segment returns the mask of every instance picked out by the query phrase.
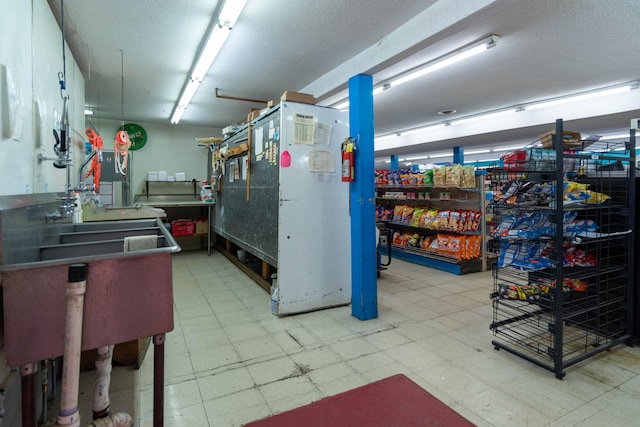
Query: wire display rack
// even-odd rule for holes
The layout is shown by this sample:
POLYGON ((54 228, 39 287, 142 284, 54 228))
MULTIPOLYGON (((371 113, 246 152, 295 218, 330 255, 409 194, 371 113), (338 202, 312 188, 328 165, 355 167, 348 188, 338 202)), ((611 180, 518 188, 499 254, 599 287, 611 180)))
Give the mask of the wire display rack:
POLYGON ((497 350, 503 349, 552 372, 560 379, 565 376, 565 369, 616 345, 631 342, 633 335, 633 234, 635 203, 635 131, 631 131, 629 140, 620 149, 610 145, 582 144, 580 150, 562 148, 563 122, 558 119, 553 140, 555 149, 545 149, 543 153, 527 150, 503 168, 489 169, 487 181, 494 198, 487 208, 492 215, 493 227, 490 231, 497 262, 493 264, 494 287, 492 294, 493 320, 490 326, 494 336, 492 343, 497 350))

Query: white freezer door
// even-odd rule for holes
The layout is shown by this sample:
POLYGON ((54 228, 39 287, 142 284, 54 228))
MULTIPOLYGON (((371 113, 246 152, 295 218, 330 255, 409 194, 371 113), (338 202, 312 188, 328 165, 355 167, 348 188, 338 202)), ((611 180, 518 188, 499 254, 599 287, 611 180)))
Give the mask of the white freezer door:
POLYGON ((349 184, 341 181, 341 144, 343 139, 349 136, 347 112, 304 104, 284 102, 281 107, 280 161, 289 154, 290 166, 285 168, 280 162, 279 181, 279 196, 280 200, 278 234, 278 315, 297 313, 335 306, 349 304, 351 299, 351 251, 349 205, 349 184), (304 124, 314 123, 326 133, 316 132, 315 143, 311 144, 304 124), (330 126, 330 139, 325 137, 330 126))

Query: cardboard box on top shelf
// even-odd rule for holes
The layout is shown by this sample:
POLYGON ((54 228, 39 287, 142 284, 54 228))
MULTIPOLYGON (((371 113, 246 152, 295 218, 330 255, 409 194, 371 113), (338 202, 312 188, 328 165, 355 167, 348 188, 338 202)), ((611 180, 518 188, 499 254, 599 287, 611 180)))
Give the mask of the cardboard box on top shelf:
POLYGON ((267 103, 267 107, 270 108, 271 108, 278 105, 280 101, 278 100, 269 100, 267 103))
POLYGON ((247 117, 247 121, 250 122, 256 119, 260 114, 260 110, 256 109, 250 109, 250 110, 247 117))
POLYGON ((303 93, 291 91, 285 91, 281 97, 281 101, 289 101, 309 104, 316 105, 316 100, 314 96, 310 94, 303 93))
MULTIPOLYGON (((563 131, 563 149, 567 150, 576 149, 582 146, 582 138, 580 132, 567 131, 563 131)), ((555 134, 555 130, 552 130, 540 135, 540 140, 542 144, 543 148, 555 148, 553 142, 553 135, 555 134)))

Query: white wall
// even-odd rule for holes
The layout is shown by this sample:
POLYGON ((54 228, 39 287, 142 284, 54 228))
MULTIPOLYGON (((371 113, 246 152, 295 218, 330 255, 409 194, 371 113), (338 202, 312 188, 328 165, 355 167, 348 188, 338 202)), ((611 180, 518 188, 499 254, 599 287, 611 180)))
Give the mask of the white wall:
MULTIPOLYGON (((171 125, 167 118, 167 124, 148 123, 125 120, 126 123, 134 122, 143 127, 147 133, 147 141, 145 146, 129 153, 131 164, 130 168, 132 196, 143 193, 148 171, 167 171, 169 175, 173 175, 177 172, 185 172, 187 180, 195 179, 199 181, 207 180, 207 148, 198 147, 195 139, 204 137, 217 136, 221 134, 221 129, 200 127, 190 127, 171 125)), ((115 134, 120 128, 120 121, 93 118, 92 123, 103 139, 105 151, 113 151, 115 134)), ((116 192, 116 200, 121 200, 120 195, 116 192)), ((120 191, 117 185, 115 191, 120 191)))
MULTIPOLYGON (((55 169, 50 161, 38 165, 37 156, 39 152, 48 157, 54 157, 53 147, 54 141, 52 130, 58 128, 63 105, 60 92, 58 72, 63 71, 62 44, 61 32, 47 3, 43 1, 24 1, 0 0, 0 55, 0 67, 13 76, 18 90, 13 92, 19 96, 10 102, 11 93, 7 90, 6 75, 2 76, 0 95, 0 167, 0 195, 6 195, 52 191, 64 191, 66 174, 64 170, 55 169), (12 132, 8 122, 12 120, 15 125, 12 132)), ((66 51, 66 78, 67 90, 63 93, 70 96, 69 117, 72 133, 72 151, 74 163, 83 156, 81 135, 76 132, 84 126, 84 80, 67 46, 66 51)))

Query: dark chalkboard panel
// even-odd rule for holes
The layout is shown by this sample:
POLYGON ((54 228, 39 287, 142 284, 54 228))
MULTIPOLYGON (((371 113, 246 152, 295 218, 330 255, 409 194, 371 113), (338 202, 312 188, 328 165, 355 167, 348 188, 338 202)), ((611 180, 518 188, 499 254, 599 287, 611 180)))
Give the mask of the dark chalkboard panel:
POLYGON ((272 265, 277 266, 278 246, 279 163, 279 141, 280 112, 277 107, 269 114, 262 117, 257 121, 221 143, 222 150, 250 142, 250 151, 227 158, 224 167, 225 173, 221 180, 221 189, 216 198, 214 229, 220 235, 272 265), (243 179, 243 170, 250 155, 248 179, 243 179), (250 181, 249 193, 246 189, 250 181), (252 134, 249 142, 249 130, 252 134), (259 139, 263 144, 256 144, 259 139), (261 137, 255 138, 261 132, 261 137), (262 151, 256 152, 261 147, 262 151))

